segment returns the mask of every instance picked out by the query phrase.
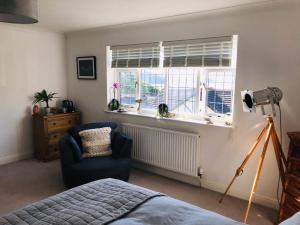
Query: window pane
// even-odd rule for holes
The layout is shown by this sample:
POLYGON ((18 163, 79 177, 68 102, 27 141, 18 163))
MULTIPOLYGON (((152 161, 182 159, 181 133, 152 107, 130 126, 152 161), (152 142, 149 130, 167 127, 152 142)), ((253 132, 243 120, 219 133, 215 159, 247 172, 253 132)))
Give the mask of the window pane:
POLYGON ((136 78, 136 71, 121 71, 120 73, 119 71, 120 89, 120 103, 124 105, 135 105, 136 97, 136 90, 135 86, 136 78))
POLYGON ((226 70, 220 70, 216 71, 208 71, 207 74, 206 84, 207 98, 206 112, 209 114, 212 113, 224 114, 231 115, 232 113, 232 100, 234 79, 234 75, 232 71, 226 70))
POLYGON ((191 114, 195 113, 196 109, 197 82, 197 70, 193 68, 169 68, 168 87, 168 106, 170 111, 177 113, 184 113, 191 114))
POLYGON ((156 69, 142 69, 141 72, 141 98, 143 101, 141 107, 144 109, 154 109, 156 110, 159 104, 164 103, 165 99, 165 87, 164 89, 165 81, 165 77, 162 70, 156 69))

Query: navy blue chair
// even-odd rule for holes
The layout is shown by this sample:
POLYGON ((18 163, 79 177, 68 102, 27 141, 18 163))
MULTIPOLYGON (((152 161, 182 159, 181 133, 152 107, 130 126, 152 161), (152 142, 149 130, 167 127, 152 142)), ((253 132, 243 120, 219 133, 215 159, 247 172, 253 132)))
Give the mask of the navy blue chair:
POLYGON ((59 143, 62 175, 65 186, 69 188, 75 187, 96 180, 106 178, 113 178, 128 181, 130 173, 130 160, 132 145, 132 140, 121 133, 115 131, 117 124, 112 122, 100 122, 98 123, 93 123, 78 125, 69 129, 68 134, 61 139, 59 143), (83 151, 81 139, 78 133, 83 130, 98 128, 102 128, 103 127, 111 127, 112 130, 111 135, 111 142, 112 154, 111 156, 107 156, 84 158, 82 156, 83 151))

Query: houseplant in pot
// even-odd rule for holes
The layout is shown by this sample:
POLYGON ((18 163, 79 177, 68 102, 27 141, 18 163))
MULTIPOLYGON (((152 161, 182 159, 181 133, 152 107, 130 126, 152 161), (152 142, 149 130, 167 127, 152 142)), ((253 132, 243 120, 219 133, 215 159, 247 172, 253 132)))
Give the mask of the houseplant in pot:
POLYGON ((109 110, 112 111, 119 109, 120 103, 116 98, 116 91, 120 88, 120 84, 118 83, 113 83, 112 87, 113 91, 113 96, 114 96, 113 98, 108 105, 109 110))
POLYGON ((53 99, 57 97, 54 96, 58 94, 54 92, 51 92, 47 93, 47 92, 44 88, 41 92, 37 92, 34 94, 34 98, 33 103, 34 104, 42 102, 45 102, 46 106, 46 113, 49 114, 50 112, 49 102, 53 100, 53 99))

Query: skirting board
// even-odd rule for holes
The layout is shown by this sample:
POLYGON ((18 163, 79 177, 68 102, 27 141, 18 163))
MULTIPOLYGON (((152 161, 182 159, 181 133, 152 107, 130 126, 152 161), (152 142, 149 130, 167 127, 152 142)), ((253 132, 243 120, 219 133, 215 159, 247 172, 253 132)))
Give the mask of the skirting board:
MULTIPOLYGON (((261 195, 255 193, 253 200, 253 202, 261 205, 269 207, 274 209, 278 209, 279 208, 278 204, 277 199, 272 198, 261 195)), ((222 184, 208 180, 204 178, 202 180, 201 178, 202 187, 221 193, 223 193, 225 189, 226 189, 228 184, 222 184)), ((246 193, 244 192, 242 192, 238 189, 234 188, 234 186, 232 186, 229 191, 228 195, 236 197, 241 199, 248 200, 250 193, 250 191, 246 193)), ((225 199, 222 201, 226 201, 226 196, 225 199)))
MULTIPOLYGON (((141 162, 133 161, 133 162, 132 166, 136 168, 140 169, 153 173, 183 182, 191 184, 197 186, 202 187, 221 193, 223 193, 226 188, 226 184, 222 184, 208 180, 204 178, 201 179, 180 174, 161 168, 160 168, 142 163, 141 162)), ((278 209, 278 203, 276 199, 271 198, 264 196, 256 194, 255 195, 253 202, 261 205, 276 209, 278 209)), ((233 196, 241 199, 248 200, 249 196, 250 193, 246 193, 242 192, 239 190, 232 187, 229 192, 228 195, 233 196)), ((226 198, 223 200, 226 201, 226 198)))
POLYGON ((133 160, 132 162, 132 166, 135 168, 147 171, 148 172, 149 172, 163 176, 173 179, 177 180, 197 186, 201 186, 200 178, 193 177, 186 175, 184 175, 171 171, 161 168, 153 166, 146 164, 133 160))
POLYGON ((2 165, 17 161, 25 159, 28 159, 33 157, 33 153, 25 153, 23 154, 19 154, 6 156, 0 157, 0 165, 2 165))

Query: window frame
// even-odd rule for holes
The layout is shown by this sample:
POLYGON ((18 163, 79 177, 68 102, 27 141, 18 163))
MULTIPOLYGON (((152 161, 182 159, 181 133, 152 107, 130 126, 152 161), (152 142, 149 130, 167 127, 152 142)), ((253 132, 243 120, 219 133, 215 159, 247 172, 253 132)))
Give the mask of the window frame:
MULTIPOLYGON (((115 71, 116 75, 116 79, 119 84, 121 84, 121 80, 120 75, 121 77, 121 72, 127 71, 131 71, 136 73, 135 89, 135 94, 136 98, 138 94, 139 97, 139 75, 138 68, 116 68, 115 71), (138 83, 137 85, 136 83, 137 81, 138 83)), ((130 105, 132 104, 124 104, 121 102, 122 105, 126 108, 134 108, 136 104, 137 103, 130 105)), ((121 100, 121 87, 117 95, 119 100, 120 98, 121 100)), ((136 99, 138 99, 137 97, 136 99)))
MULTIPOLYGON (((169 74, 170 69, 174 68, 181 69, 193 69, 197 70, 196 83, 197 81, 196 90, 196 97, 194 113, 177 113, 176 111, 176 115, 181 116, 188 116, 192 118, 199 117, 198 113, 199 111, 199 104, 200 106, 198 99, 199 101, 200 94, 199 83, 201 76, 201 68, 197 67, 164 67, 164 70, 167 70, 166 74, 166 80, 169 81, 170 72, 169 74)), ((165 101, 166 105, 169 99, 168 96, 166 96, 166 97, 165 101)), ((169 86, 165 86, 166 91, 168 94, 168 90, 169 86)))
MULTIPOLYGON (((236 70, 235 68, 231 67, 224 67, 206 68, 204 66, 203 70, 205 79, 209 78, 208 77, 208 72, 224 70, 229 71, 232 73, 233 79, 231 92, 231 115, 227 115, 222 113, 212 113, 208 114, 206 111, 207 104, 207 91, 205 91, 205 95, 204 111, 204 115, 208 116, 209 117, 221 118, 230 117, 232 118, 233 117, 234 109, 234 104, 235 88, 236 70)), ((206 87, 205 88, 206 90, 206 87)))
MULTIPOLYGON (((142 97, 142 74, 141 70, 146 69, 153 70, 158 69, 156 70, 161 70, 161 71, 164 76, 165 81, 164 86, 166 89, 166 77, 165 73, 164 68, 159 67, 151 68, 146 67, 142 68, 138 68, 139 70, 139 83, 138 81, 139 92, 138 99, 141 99, 142 97)), ((152 114, 156 112, 157 111, 157 107, 156 109, 149 109, 149 108, 147 109, 143 108, 141 104, 141 112, 150 113, 152 114)), ((165 95, 163 104, 164 103, 166 103, 166 92, 165 95)))
MULTIPOLYGON (((107 47, 108 67, 107 72, 113 74, 113 78, 109 80, 114 82, 118 82, 122 85, 120 81, 121 72, 128 71, 135 72, 136 76, 136 82, 135 93, 136 99, 141 99, 142 95, 142 70, 153 70, 158 69, 160 74, 161 72, 164 76, 164 92, 164 103, 168 104, 169 98, 169 78, 171 69, 192 69, 197 71, 196 81, 197 83, 196 88, 195 105, 193 113, 185 113, 175 112, 177 118, 183 118, 200 120, 207 119, 214 121, 224 121, 228 120, 232 123, 234 112, 234 103, 236 75, 237 46, 237 35, 232 35, 232 51, 231 66, 217 66, 185 67, 163 67, 164 57, 164 47, 161 41, 159 45, 160 53, 159 63, 158 67, 149 67, 127 68, 111 68, 111 51, 109 46, 107 47), (214 112, 212 113, 207 113, 208 102, 207 97, 207 93, 208 93, 206 85, 207 83, 208 73, 212 71, 231 71, 233 78, 232 82, 231 97, 231 114, 229 115, 214 112)), ((157 108, 149 109, 144 109, 141 104, 140 114, 148 114, 157 115, 157 108)), ((128 109, 136 108, 137 103, 133 104, 125 104, 121 103, 124 107, 128 109)), ((118 98, 121 99, 121 90, 118 90, 117 93, 118 98)))
MULTIPOLYGON (((115 70, 116 76, 116 80, 121 86, 120 77, 120 73, 124 71, 131 71, 136 72, 136 88, 135 86, 136 92, 135 90, 136 95, 136 99, 141 99, 141 93, 142 89, 141 84, 141 70, 146 69, 159 69, 159 67, 154 68, 144 67, 142 68, 113 68, 111 69, 115 70)), ((141 107, 141 110, 139 110, 143 113, 153 113, 157 110, 155 109, 146 109, 141 107)), ((128 109, 133 108, 135 107, 137 103, 130 105, 132 104, 123 104, 121 101, 122 106, 123 106, 128 109)), ((118 99, 121 99, 121 91, 122 90, 118 91, 118 99)), ((164 101, 165 103, 166 101, 166 95, 164 101)), ((164 71, 164 68, 161 70, 164 71)), ((164 84, 165 88, 166 87, 165 85, 167 84, 164 84)))
MULTIPOLYGON (((233 116, 234 96, 235 86, 235 82, 232 82, 232 89, 231 100, 232 98, 231 107, 231 115, 228 115, 220 113, 207 113, 206 109, 207 105, 207 96, 206 81, 208 78, 208 72, 217 71, 215 72, 222 71, 227 71, 231 72, 233 77, 233 81, 235 81, 235 69, 226 67, 174 67, 172 68, 185 69, 191 69, 195 70, 197 74, 196 78, 197 80, 195 102, 195 108, 193 113, 181 113, 175 112, 177 116, 182 117, 187 117, 197 119, 202 118, 206 116, 212 118, 218 118, 231 117, 233 116), (199 97, 202 88, 202 98, 199 97)), ((146 69, 160 69, 163 74, 164 74, 165 78, 164 87, 165 85, 165 92, 164 103, 168 104, 167 103, 169 99, 169 90, 168 92, 170 71, 172 67, 168 68, 150 68, 147 67, 143 68, 116 68, 115 70, 117 74, 117 80, 121 85, 120 78, 121 72, 127 71, 136 72, 136 85, 135 90, 136 99, 141 99, 141 91, 142 87, 141 78, 141 70, 146 69)), ((152 109, 146 109, 141 107, 141 112, 150 113, 154 113, 158 110, 154 108, 152 109)), ((125 108, 134 108, 136 104, 125 104, 121 103, 125 108)), ((118 98, 121 99, 121 91, 118 91, 118 98)))

